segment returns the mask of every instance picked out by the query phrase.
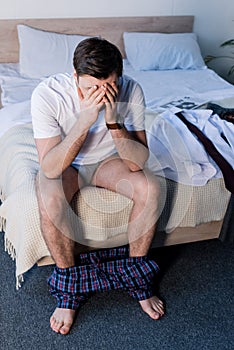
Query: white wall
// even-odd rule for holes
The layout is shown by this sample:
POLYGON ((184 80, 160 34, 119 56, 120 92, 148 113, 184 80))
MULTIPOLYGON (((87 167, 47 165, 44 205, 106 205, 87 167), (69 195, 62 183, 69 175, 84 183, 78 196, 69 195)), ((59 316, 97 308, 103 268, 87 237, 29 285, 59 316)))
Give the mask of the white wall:
MULTIPOLYGON (((219 48, 221 43, 229 39, 234 39, 234 0, 174 0, 174 8, 173 15, 186 14, 192 14, 195 16, 194 31, 198 34, 199 42, 203 56, 210 55, 222 55, 226 53, 230 53, 230 49, 219 48)), ((234 83, 234 76, 230 77, 227 76, 227 72, 229 67, 234 64, 234 50, 232 49, 233 60, 225 60, 219 59, 212 62, 211 67, 228 80, 234 83)))
MULTIPOLYGON (((199 41, 203 56, 210 54, 216 55, 221 54, 227 51, 218 47, 223 41, 234 38, 234 0, 131 0, 90 0, 86 1, 82 0, 6 0, 0 0, 0 19, 21 18, 42 18, 81 17, 136 16, 167 15, 195 15, 194 31, 198 34, 199 41)), ((217 60, 212 63, 212 68, 225 77, 228 67, 233 62, 229 61, 217 60)))

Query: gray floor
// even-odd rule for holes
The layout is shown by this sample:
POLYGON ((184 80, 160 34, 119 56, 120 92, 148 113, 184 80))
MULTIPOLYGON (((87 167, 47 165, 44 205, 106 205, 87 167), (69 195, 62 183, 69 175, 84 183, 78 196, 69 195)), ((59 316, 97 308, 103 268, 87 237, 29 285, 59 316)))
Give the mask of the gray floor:
POLYGON ((154 250, 153 254, 161 267, 161 273, 159 277, 159 294, 166 302, 166 315, 159 321, 154 321, 141 311, 140 306, 124 292, 118 291, 98 294, 88 301, 80 311, 70 334, 66 336, 59 335, 51 331, 48 324, 49 318, 55 306, 55 300, 49 295, 46 280, 51 271, 51 267, 35 267, 25 275, 25 282, 19 291, 15 291, 14 263, 4 251, 2 238, 0 244, 0 275, 1 279, 0 300, 0 350, 36 349, 102 350, 175 349, 208 349, 213 350, 234 349, 233 323, 234 319, 233 274, 234 269, 233 252, 233 245, 224 244, 217 240, 183 245, 154 250))

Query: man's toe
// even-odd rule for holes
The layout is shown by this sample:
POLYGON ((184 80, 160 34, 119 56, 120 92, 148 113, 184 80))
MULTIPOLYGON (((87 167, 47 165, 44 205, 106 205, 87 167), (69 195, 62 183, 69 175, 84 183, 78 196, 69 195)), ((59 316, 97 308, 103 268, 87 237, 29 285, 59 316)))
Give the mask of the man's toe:
POLYGON ((146 309, 145 312, 148 313, 149 316, 153 319, 158 320, 160 317, 161 316, 159 312, 154 310, 155 309, 148 308, 150 309, 146 309))
POLYGON ((72 324, 73 323, 67 323, 63 325, 60 329, 60 333, 64 335, 68 334, 70 331, 72 324))
POLYGON ((157 305, 153 305, 153 309, 162 316, 164 315, 164 309, 163 305, 155 304, 157 305))
POLYGON ((58 321, 56 321, 52 323, 51 322, 51 326, 52 330, 58 333, 63 325, 63 323, 58 321))

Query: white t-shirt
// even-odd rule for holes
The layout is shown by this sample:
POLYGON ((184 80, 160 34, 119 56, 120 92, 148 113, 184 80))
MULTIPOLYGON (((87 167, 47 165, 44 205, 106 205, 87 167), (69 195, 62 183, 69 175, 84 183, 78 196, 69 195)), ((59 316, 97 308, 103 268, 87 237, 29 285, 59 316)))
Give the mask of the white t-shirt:
MULTIPOLYGON (((69 74, 57 74, 44 80, 37 86, 32 95, 31 105, 31 109, 34 137, 37 139, 54 137, 59 135, 63 138, 66 136, 80 117, 80 104, 74 77, 69 74)), ((125 127, 130 131, 144 130, 144 113, 145 105, 144 96, 140 85, 131 78, 127 76, 121 76, 119 83, 119 91, 117 103, 117 112, 123 120, 125 127)), ((72 165, 91 164, 96 163, 117 152, 111 135, 106 126, 104 116, 104 110, 100 112, 97 120, 91 127, 84 143, 72 165)))

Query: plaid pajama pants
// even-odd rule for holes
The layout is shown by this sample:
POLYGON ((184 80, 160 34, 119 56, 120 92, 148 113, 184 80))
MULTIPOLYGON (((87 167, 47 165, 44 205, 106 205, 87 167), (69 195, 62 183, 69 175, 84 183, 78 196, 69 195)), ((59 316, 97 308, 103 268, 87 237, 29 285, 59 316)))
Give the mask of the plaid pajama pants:
POLYGON ((56 267, 48 280, 51 294, 56 297, 58 308, 78 309, 90 296, 99 291, 108 291, 114 289, 122 289, 127 290, 130 296, 138 300, 144 300, 153 296, 153 288, 154 276, 159 270, 158 266, 155 261, 151 260, 146 256, 140 257, 129 257, 129 252, 127 247, 121 247, 119 248, 107 249, 86 253, 82 253, 79 257, 78 266, 74 266, 69 268, 60 268, 56 267))

